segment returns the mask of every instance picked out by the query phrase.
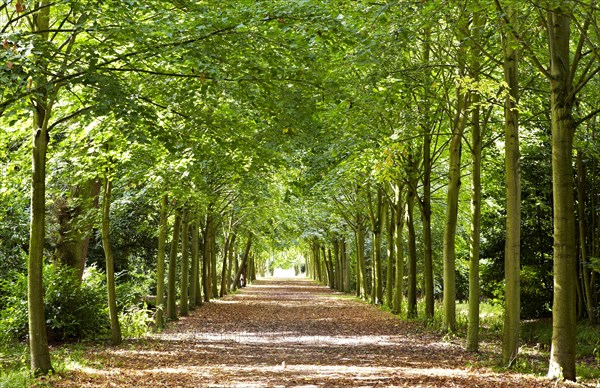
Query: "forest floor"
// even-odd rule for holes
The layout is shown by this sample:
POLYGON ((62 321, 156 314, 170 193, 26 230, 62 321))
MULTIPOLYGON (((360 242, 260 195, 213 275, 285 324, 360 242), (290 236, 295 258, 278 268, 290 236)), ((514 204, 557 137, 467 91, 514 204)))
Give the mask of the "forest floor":
POLYGON ((237 293, 204 305, 161 332, 142 340, 128 341, 118 347, 91 347, 85 349, 84 362, 50 379, 50 385, 60 387, 99 387, 125 386, 148 387, 212 387, 235 386, 258 387, 296 386, 303 387, 401 386, 424 387, 552 387, 555 383, 528 375, 497 372, 484 366, 481 361, 494 355, 486 352, 475 354, 466 352, 458 341, 444 341, 439 334, 424 329, 422 325, 403 321, 380 309, 305 280, 270 280, 261 280, 237 293))

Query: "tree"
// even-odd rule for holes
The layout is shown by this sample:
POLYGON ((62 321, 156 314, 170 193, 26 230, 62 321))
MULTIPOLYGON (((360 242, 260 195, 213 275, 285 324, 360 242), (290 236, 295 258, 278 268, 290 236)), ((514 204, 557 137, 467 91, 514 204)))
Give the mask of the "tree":
POLYGON ((109 233, 110 227, 110 210, 112 186, 112 181, 110 177, 106 177, 104 184, 104 193, 102 209, 102 244, 105 254, 107 278, 108 300, 108 305, 111 327, 111 341, 113 345, 118 345, 122 342, 122 338, 117 309, 116 300, 116 293, 114 267, 114 256, 112 251, 109 233))

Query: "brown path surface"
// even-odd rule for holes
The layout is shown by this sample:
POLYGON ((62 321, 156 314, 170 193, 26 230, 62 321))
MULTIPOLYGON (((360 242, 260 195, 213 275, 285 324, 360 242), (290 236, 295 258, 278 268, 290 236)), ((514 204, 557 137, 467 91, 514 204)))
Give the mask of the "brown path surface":
POLYGON ((457 345, 444 342, 413 324, 403 322, 374 307, 348 298, 305 280, 262 280, 234 295, 205 305, 163 332, 145 340, 126 344, 116 348, 89 349, 89 363, 52 382, 56 386, 107 386, 172 387, 246 386, 253 387, 271 386, 338 387, 359 386, 474 387, 532 387, 553 386, 550 382, 520 375, 495 373, 487 369, 468 367, 476 360, 457 345))

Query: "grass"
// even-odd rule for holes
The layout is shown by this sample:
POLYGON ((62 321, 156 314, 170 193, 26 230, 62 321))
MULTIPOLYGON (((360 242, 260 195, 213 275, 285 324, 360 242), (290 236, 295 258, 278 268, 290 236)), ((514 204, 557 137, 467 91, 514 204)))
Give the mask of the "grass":
MULTIPOLYGON (((49 377, 34 378, 30 376, 29 364, 30 362, 28 348, 25 344, 17 343, 10 346, 3 346, 0 350, 0 388, 23 387, 42 387, 51 386, 48 381, 49 377)), ((77 343, 73 344, 64 344, 58 347, 51 348, 51 357, 54 374, 58 374, 63 373, 77 366, 86 365, 86 359, 84 355, 85 344, 77 343)))

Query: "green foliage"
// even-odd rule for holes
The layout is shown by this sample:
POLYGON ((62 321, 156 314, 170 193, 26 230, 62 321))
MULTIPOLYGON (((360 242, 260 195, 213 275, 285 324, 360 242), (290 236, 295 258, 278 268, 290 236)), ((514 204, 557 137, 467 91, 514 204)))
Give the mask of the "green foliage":
POLYGON ((150 327, 153 322, 152 311, 148 309, 146 304, 143 304, 143 307, 131 306, 127 308, 119 314, 119 322, 121 326, 122 336, 125 338, 137 338, 142 337, 150 333, 150 327))
MULTIPOLYGON (((45 312, 48 334, 50 339, 61 340, 72 338, 97 338, 102 336, 106 333, 108 326, 103 275, 93 267, 88 269, 80 285, 73 270, 56 264, 49 264, 44 266, 45 302, 45 312)), ((0 343, 12 343, 24 339, 27 334, 28 327, 27 298, 27 279, 25 275, 16 272, 0 283, 0 288, 6 297, 6 302, 0 313, 0 343)))

